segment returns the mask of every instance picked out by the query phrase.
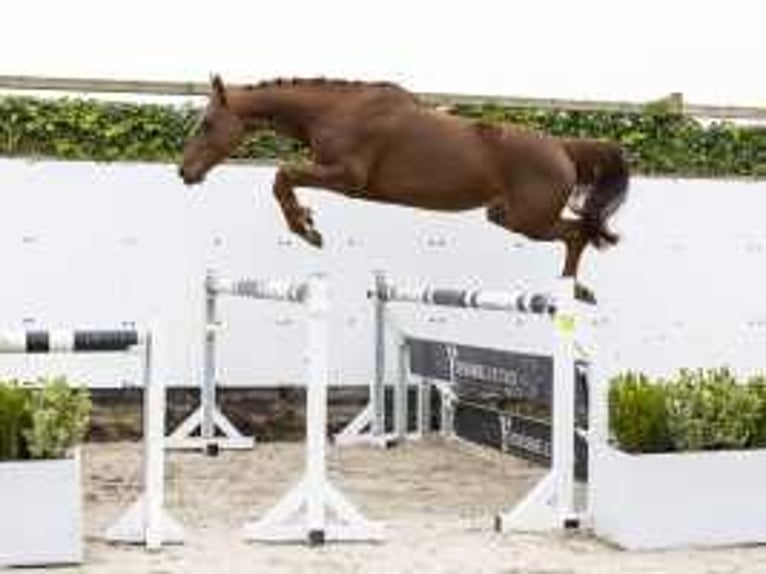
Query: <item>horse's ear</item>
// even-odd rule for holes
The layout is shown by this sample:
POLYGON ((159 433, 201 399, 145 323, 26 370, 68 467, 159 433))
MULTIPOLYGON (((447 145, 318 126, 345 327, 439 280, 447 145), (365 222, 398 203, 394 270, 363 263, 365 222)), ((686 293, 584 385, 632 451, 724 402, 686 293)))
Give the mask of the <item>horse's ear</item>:
POLYGON ((211 77, 212 90, 212 94, 217 100, 220 105, 225 106, 227 105, 226 91, 222 80, 220 75, 216 74, 211 77))

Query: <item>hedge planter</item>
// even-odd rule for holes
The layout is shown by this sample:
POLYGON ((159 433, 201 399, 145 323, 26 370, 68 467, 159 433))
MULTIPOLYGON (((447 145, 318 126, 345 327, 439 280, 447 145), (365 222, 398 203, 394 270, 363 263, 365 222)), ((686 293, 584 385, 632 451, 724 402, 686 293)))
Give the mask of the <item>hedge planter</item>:
POLYGON ((65 459, 16 461, 0 462, 0 568, 7 565, 18 566, 82 563, 83 553, 81 468, 80 451, 76 449, 73 456, 65 459))
POLYGON ((698 546, 712 546, 759 543, 766 541, 766 450, 701 451, 697 452, 632 455, 607 446, 602 446, 594 459, 591 477, 593 490, 592 511, 596 534, 627 549, 635 550, 698 546))

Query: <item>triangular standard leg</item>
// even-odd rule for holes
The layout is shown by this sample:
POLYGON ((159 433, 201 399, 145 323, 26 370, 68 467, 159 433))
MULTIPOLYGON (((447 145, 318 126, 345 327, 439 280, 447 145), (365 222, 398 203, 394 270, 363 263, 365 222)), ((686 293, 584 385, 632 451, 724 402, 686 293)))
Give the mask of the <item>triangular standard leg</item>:
POLYGON ((561 503, 558 499, 557 477, 550 471, 527 495, 524 499, 507 512, 500 514, 496 517, 495 529, 499 532, 515 531, 520 532, 542 532, 560 530, 577 527, 579 522, 578 517, 574 515, 563 515, 561 511, 561 503))
POLYGON ((165 440, 166 449, 177 450, 205 450, 212 454, 216 454, 219 449, 238 450, 248 450, 253 448, 256 441, 255 437, 248 437, 242 434, 220 410, 217 406, 213 412, 214 429, 218 429, 223 435, 206 438, 201 435, 201 431, 203 416, 202 407, 199 407, 180 424, 165 440))
POLYGON ((135 544, 145 544, 148 549, 158 549, 164 544, 180 544, 184 542, 184 530, 176 520, 164 509, 160 512, 158 524, 154 525, 149 524, 147 505, 145 495, 141 495, 125 512, 117 522, 106 531, 105 537, 108 541, 135 544))
POLYGON ((345 445, 356 444, 362 442, 368 442, 370 437, 370 428, 372 420, 372 404, 368 402, 364 409, 337 434, 333 437, 333 442, 338 445, 345 445))
POLYGON ((304 478, 275 505, 262 519, 244 525, 245 540, 271 542, 305 542, 311 545, 321 544, 327 541, 381 541, 384 537, 382 526, 365 518, 340 491, 326 481, 320 487, 320 493, 311 493, 308 479, 304 478), (312 495, 320 497, 325 511, 324 525, 309 525, 309 499, 312 495))

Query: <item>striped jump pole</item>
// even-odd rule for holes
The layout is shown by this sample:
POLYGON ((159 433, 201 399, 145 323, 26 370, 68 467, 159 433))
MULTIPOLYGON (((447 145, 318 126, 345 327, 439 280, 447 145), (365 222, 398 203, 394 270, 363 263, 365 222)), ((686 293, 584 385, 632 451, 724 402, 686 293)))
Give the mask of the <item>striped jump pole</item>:
POLYGON ((114 525, 106 531, 105 538, 110 541, 145 544, 148 549, 158 549, 164 543, 179 543, 183 541, 183 528, 164 510, 164 452, 165 388, 161 377, 155 376, 155 354, 158 343, 156 329, 143 331, 134 329, 88 330, 57 329, 53 330, 12 330, 0 331, 0 353, 13 354, 82 353, 111 353, 138 352, 142 360, 144 393, 143 406, 143 492, 114 525))
POLYGON ((304 305, 307 313, 307 342, 305 359, 307 380, 306 433, 306 463, 303 477, 285 496, 260 519, 245 525, 244 532, 247 540, 278 542, 302 541, 312 545, 322 544, 326 541, 373 541, 383 538, 380 525, 367 520, 327 478, 326 463, 327 391, 329 374, 328 355, 328 328, 329 294, 325 278, 315 274, 305 283, 258 281, 230 284, 230 288, 248 292, 249 297, 268 300, 289 301, 304 305))
MULTIPOLYGON (((562 279, 553 293, 518 290, 514 291, 445 288, 427 284, 414 285, 395 282, 382 273, 376 273, 375 288, 371 295, 375 303, 375 376, 370 389, 370 400, 367 406, 336 438, 339 443, 369 442, 386 444, 407 438, 408 379, 407 358, 400 355, 407 352, 406 346, 399 345, 398 380, 394 388, 394 435, 387 436, 384 429, 385 411, 385 306, 390 303, 409 303, 444 307, 467 308, 532 315, 550 320, 555 337, 554 343, 552 464, 548 473, 524 499, 512 509, 497 516, 496 527, 500 531, 513 530, 540 531, 578 526, 579 518, 574 506, 575 362, 574 332, 575 322, 574 282, 570 279, 562 279)), ((449 385, 436 385, 442 396, 442 428, 451 428, 454 393, 449 385)), ((427 405, 420 404, 416 436, 422 436, 427 429, 421 425, 429 423, 427 405)), ((419 402, 430 401, 428 394, 419 392, 419 402)))
POLYGON ((375 298, 383 302, 405 302, 436 306, 467 308, 553 316, 556 312, 556 299, 550 294, 520 290, 514 291, 446 288, 436 287, 429 284, 415 285, 398 284, 388 279, 385 275, 379 274, 376 280, 376 289, 375 298))
POLYGON ((53 330, 8 330, 0 332, 0 353, 9 354, 100 352, 120 352, 130 350, 134 347, 145 343, 147 335, 136 330, 79 330, 55 329, 53 330))

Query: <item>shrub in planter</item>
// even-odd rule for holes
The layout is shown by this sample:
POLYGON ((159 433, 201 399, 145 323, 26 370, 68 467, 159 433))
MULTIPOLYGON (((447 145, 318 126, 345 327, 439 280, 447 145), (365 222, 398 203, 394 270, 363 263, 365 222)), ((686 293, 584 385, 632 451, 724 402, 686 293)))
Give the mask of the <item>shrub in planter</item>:
POLYGON ((16 381, 0 382, 0 460, 53 459, 65 457, 70 449, 83 440, 87 431, 91 404, 88 389, 72 387, 63 377, 41 380, 33 385, 20 384, 16 381))
POLYGON ((609 406, 610 428, 613 438, 621 450, 630 453, 651 453, 673 451, 726 450, 766 447, 766 377, 755 377, 746 382, 739 382, 728 368, 683 370, 670 380, 651 380, 642 373, 626 373, 614 378, 610 383, 609 406))
POLYGON ((62 458, 72 446, 81 443, 87 431, 91 404, 88 389, 71 387, 64 378, 57 378, 44 384, 39 392, 32 393, 30 399, 31 425, 24 437, 32 458, 62 458))
POLYGON ((609 417, 611 430, 619 446, 627 452, 664 452, 672 449, 673 444, 670 437, 666 405, 666 394, 663 386, 653 382, 644 374, 628 372, 611 380, 609 392, 609 417))
POLYGON ((748 447, 753 448, 766 448, 766 376, 760 375, 751 378, 748 382, 748 386, 757 399, 758 406, 757 411, 757 415, 752 434, 748 443, 748 447))
POLYGON ((29 390, 21 387, 14 383, 0 383, 0 460, 19 460, 29 458, 29 454, 23 433, 31 427, 31 417, 28 408, 29 390))
POLYGON ((704 370, 682 370, 676 379, 665 387, 666 399, 667 423, 675 449, 679 451, 737 449, 746 448, 756 431, 762 405, 757 394, 749 384, 740 384, 728 368, 704 370))
POLYGON ((87 390, 71 388, 63 378, 39 381, 33 385, 23 385, 16 382, 0 383, 0 510, 0 565, 28 566, 78 563, 83 560, 81 463, 76 446, 85 436, 91 402, 87 390))
POLYGON ((766 434, 766 379, 761 377, 739 382, 727 368, 706 370, 682 371, 671 380, 652 382, 642 375, 624 375, 614 380, 610 396, 611 430, 618 445, 604 445, 593 459, 591 501, 594 529, 598 535, 629 549, 646 549, 762 543, 766 542, 766 500, 763 496, 763 477, 766 472, 766 449, 762 448, 766 434), (645 430, 664 426, 674 452, 643 454, 656 451, 652 433, 645 430), (644 421, 637 423, 630 417, 644 417, 644 421), (659 413, 664 413, 664 422, 659 421, 659 413))

